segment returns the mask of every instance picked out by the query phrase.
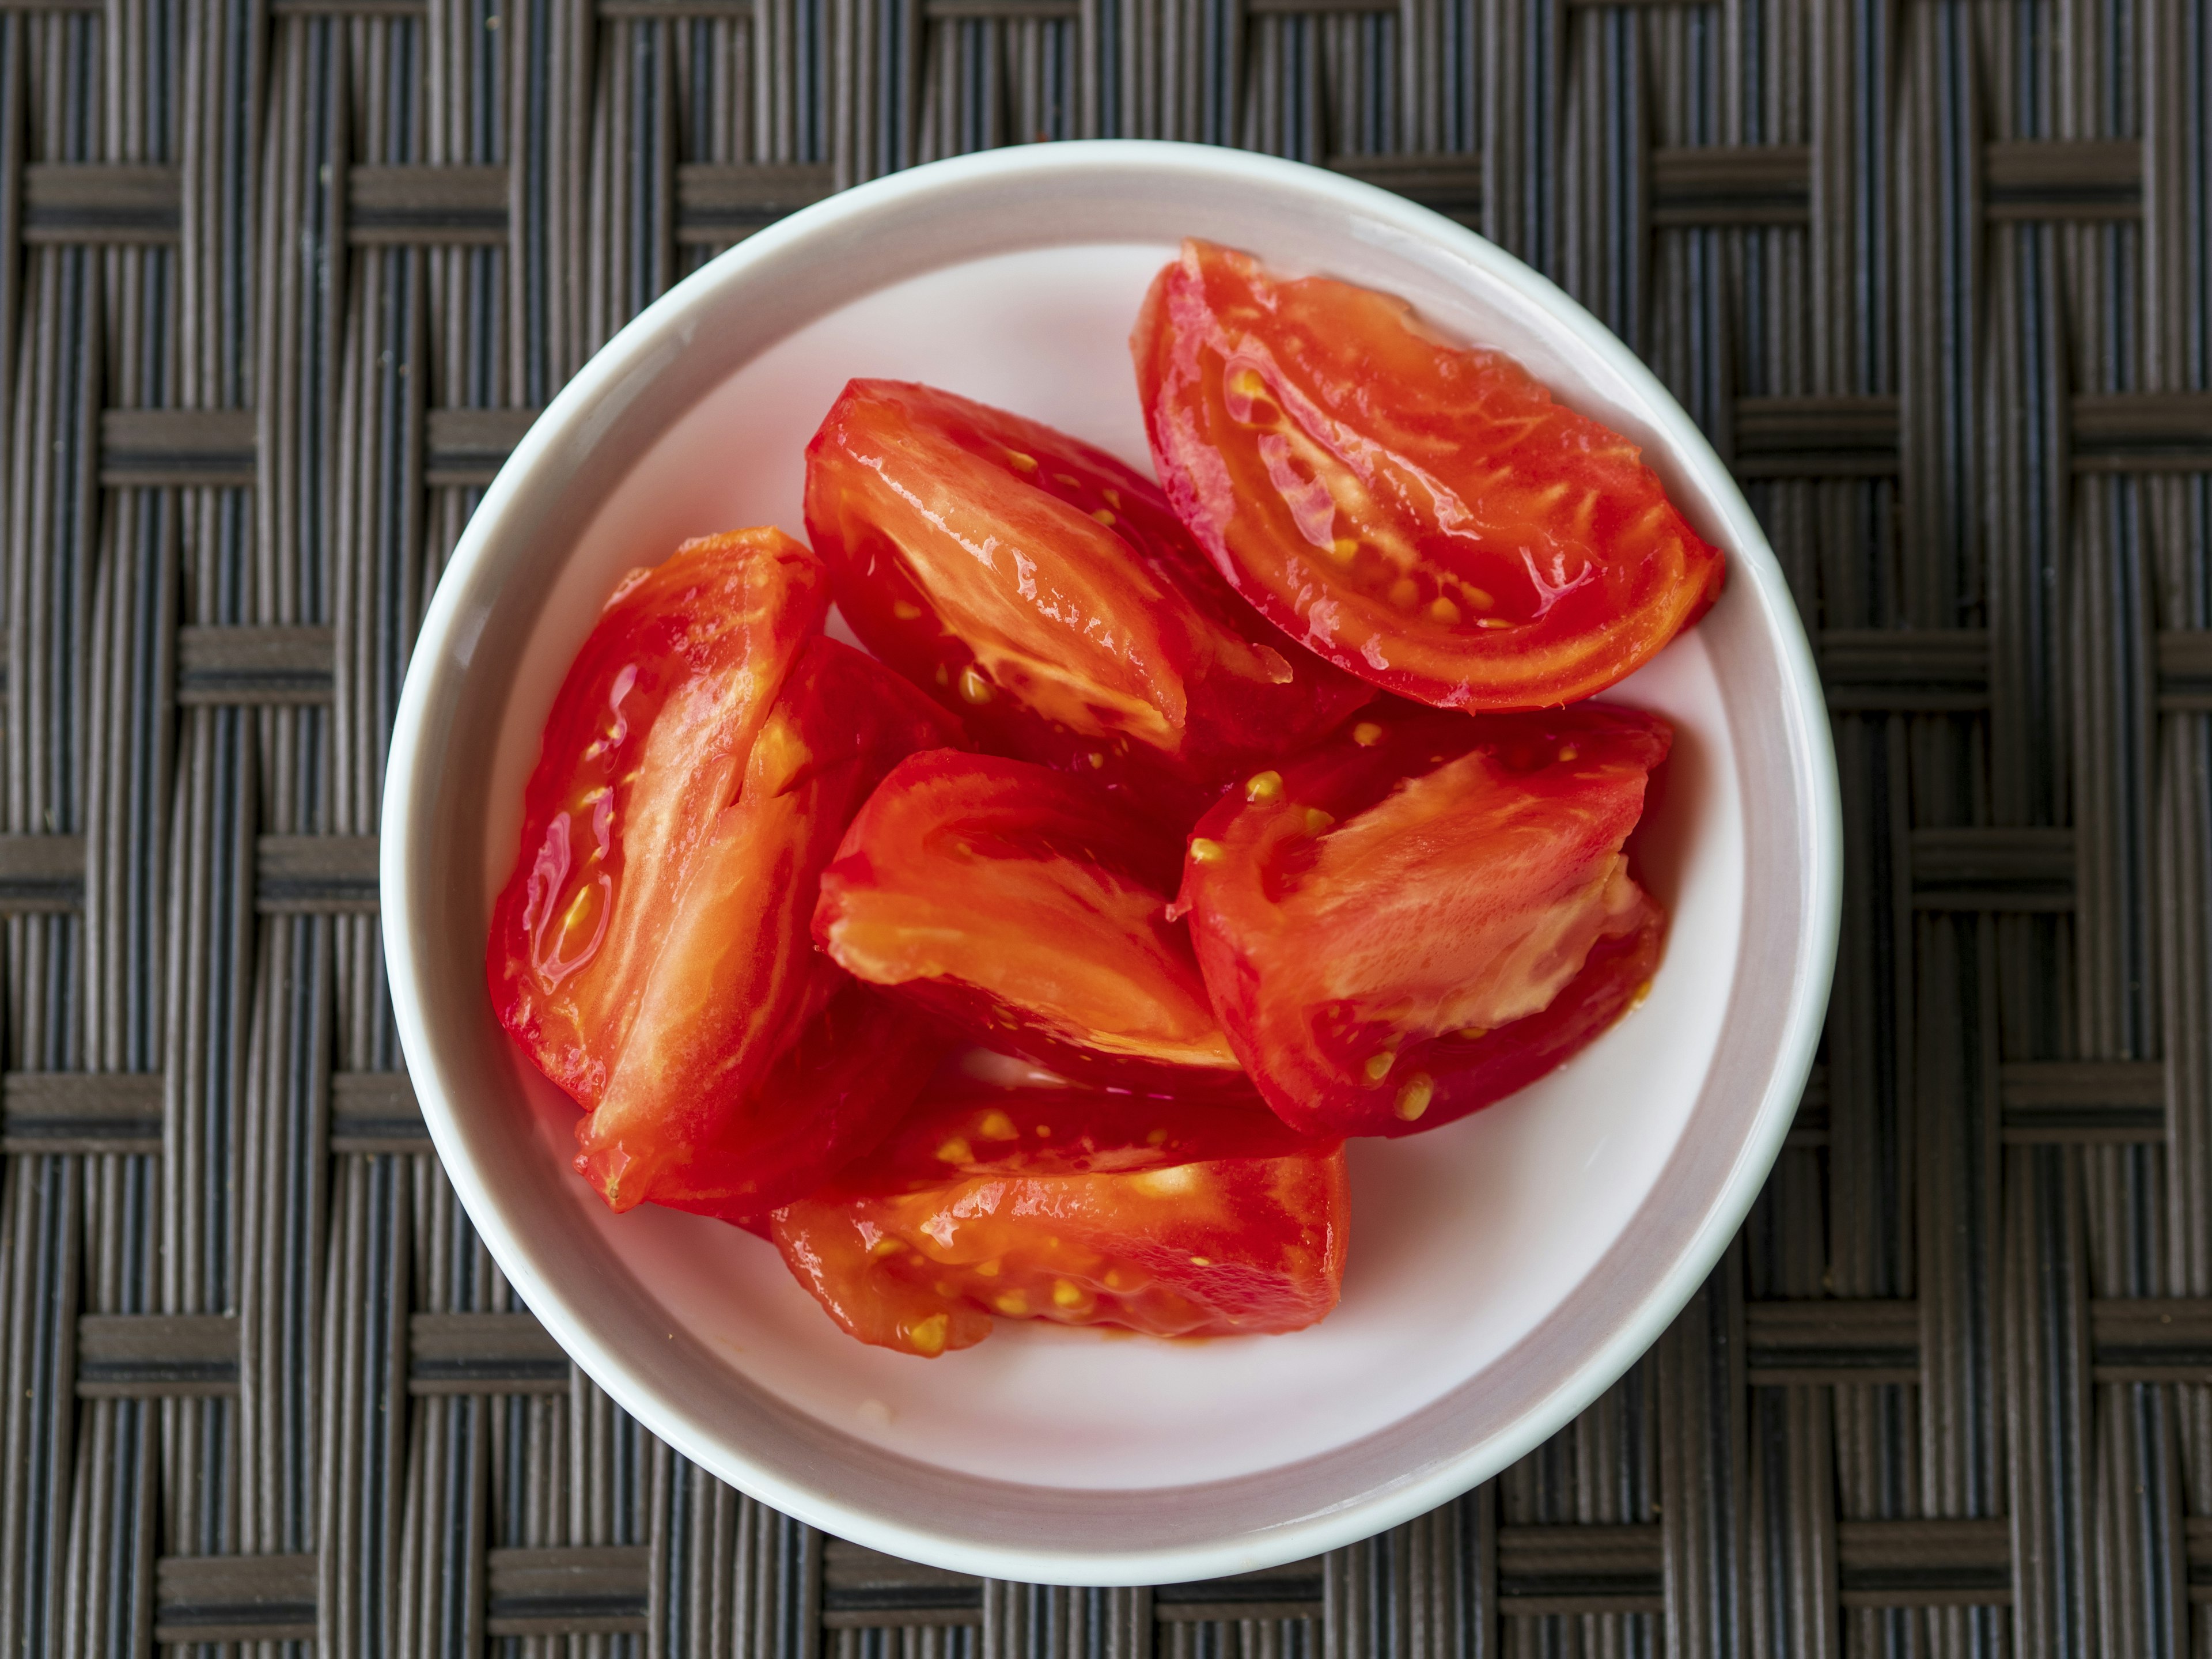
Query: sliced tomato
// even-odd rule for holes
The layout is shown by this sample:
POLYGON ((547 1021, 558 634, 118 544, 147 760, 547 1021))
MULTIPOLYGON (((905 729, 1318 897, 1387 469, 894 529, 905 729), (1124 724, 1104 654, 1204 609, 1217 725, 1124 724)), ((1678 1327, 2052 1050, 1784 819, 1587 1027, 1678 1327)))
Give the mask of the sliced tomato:
POLYGON ((882 1195, 941 1187, 954 1180, 994 1176, 1133 1173, 1222 1160, 1282 1158, 1327 1151, 1285 1125, 1248 1082, 1206 1098, 1160 1097, 1075 1084, 1006 1085, 974 1078, 955 1070, 940 1075, 876 1149, 847 1167, 835 1182, 840 1191, 882 1195))
POLYGON ((526 801, 521 858, 495 908, 487 969, 495 1007, 534 1062, 586 1107, 577 1166, 617 1211, 685 1188, 685 1171, 711 1146, 729 1184, 731 1160, 754 1159, 750 1174, 763 1209, 813 1185, 910 1100, 890 1090, 872 1116, 847 1103, 842 1121, 796 1133, 757 1092, 793 1041, 828 1009, 844 978, 812 950, 805 932, 819 878, 853 811, 897 757, 960 739, 953 721, 884 666, 816 634, 823 604, 817 567, 804 548, 770 530, 690 544, 665 565, 632 576, 611 600, 559 693, 526 801))
POLYGON ((716 1117, 708 1133, 692 1145, 686 1158, 661 1174, 650 1196, 654 1203, 737 1224, 767 1237, 767 1212, 810 1191, 890 1130, 927 1084, 948 1046, 945 1037, 921 1012, 846 979, 753 1088, 716 1117))
POLYGON ((1323 1316, 1338 1300, 1347 1242, 1348 1190, 1340 1142, 1289 1142, 1256 1102, 1205 1107, 1183 1127, 1163 1121, 1158 1104, 1066 1089, 988 1091, 926 1101, 883 1150, 841 1175, 827 1190, 776 1212, 771 1235, 794 1274, 843 1328, 863 1341, 927 1357, 974 1345, 989 1333, 992 1314, 1076 1325, 1114 1325, 1161 1336, 1252 1334, 1301 1329, 1323 1316), (1168 1163, 1168 1146, 1234 1154, 1168 1163))
POLYGON ((1048 427, 928 386, 893 381, 851 381, 808 447, 805 512, 810 538, 836 573, 839 607, 868 648, 965 715, 987 747, 1054 766, 1086 771, 1147 801, 1163 791, 1195 812, 1191 789, 1217 783, 1251 758, 1318 739, 1370 694, 1364 686, 1287 641, 1243 605, 1200 555, 1154 483, 1108 454, 1048 427))
POLYGON ((1534 709, 1589 697, 1633 672, 1710 607, 1723 585, 1723 559, 1685 520, 1632 441, 1554 401, 1543 386, 1502 353, 1449 344, 1424 330, 1399 298, 1324 278, 1277 279, 1242 252, 1190 240, 1150 289, 1131 340, 1155 461, 1172 507, 1221 573, 1274 623, 1331 661, 1384 688, 1431 705, 1474 710, 1534 709))
POLYGON ((1404 1134, 1451 1121, 1525 1085, 1585 1046, 1641 997, 1656 968, 1665 918, 1632 878, 1622 845, 1641 817, 1648 775, 1670 747, 1670 729, 1651 715, 1591 703, 1550 713, 1471 717, 1380 705, 1342 737, 1226 798, 1199 823, 1189 844, 1177 913, 1188 913, 1207 986, 1233 1048, 1266 1098, 1292 1127, 1310 1134, 1404 1134))
POLYGON ((1166 917, 1179 870, 1176 843, 1087 781, 1020 761, 946 750, 914 755, 898 764, 854 818, 822 882, 813 935, 831 959, 860 981, 896 989, 979 1041, 1069 1074, 1105 1075, 1159 1088, 1243 1081, 1210 1004, 1183 926, 1166 917))
POLYGON ((697 842, 737 792, 754 739, 775 704, 791 663, 819 629, 828 601, 823 568, 805 546, 765 527, 688 542, 661 565, 631 572, 610 597, 558 691, 542 738, 540 757, 526 787, 519 862, 495 905, 487 963, 492 995, 504 1024, 544 1073, 586 1108, 598 1103, 639 1009, 639 994, 664 946, 669 902, 679 889, 697 842))

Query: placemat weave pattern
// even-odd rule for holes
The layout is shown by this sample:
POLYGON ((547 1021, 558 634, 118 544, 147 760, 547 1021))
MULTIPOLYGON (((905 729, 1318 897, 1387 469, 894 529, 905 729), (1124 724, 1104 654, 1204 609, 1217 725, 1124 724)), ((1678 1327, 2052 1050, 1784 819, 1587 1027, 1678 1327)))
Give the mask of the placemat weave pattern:
POLYGON ((731 1652, 756 1659, 1455 1659, 1462 1654, 2212 1654, 2212 6, 2197 0, 0 0, 0 535, 5 565, 0 857, 6 1030, 0 1254, 0 1655, 142 1654, 157 1644, 301 1643, 331 1654, 731 1652), (1835 715, 1848 817, 1847 921, 1824 1063, 1754 1220, 1662 1346, 1566 1432, 1482 1491, 1376 1541, 1250 1579, 1129 1592, 1042 1590, 910 1568, 817 1536, 720 1487, 653 1442, 565 1364, 476 1243, 431 1158, 390 1030, 374 926, 376 809, 386 738, 416 618, 478 493, 536 409, 644 301, 749 229, 849 182, 957 149, 1089 133, 1240 143, 1345 168, 1442 208, 1554 273, 1656 366, 1746 479, 1814 631, 1835 715))

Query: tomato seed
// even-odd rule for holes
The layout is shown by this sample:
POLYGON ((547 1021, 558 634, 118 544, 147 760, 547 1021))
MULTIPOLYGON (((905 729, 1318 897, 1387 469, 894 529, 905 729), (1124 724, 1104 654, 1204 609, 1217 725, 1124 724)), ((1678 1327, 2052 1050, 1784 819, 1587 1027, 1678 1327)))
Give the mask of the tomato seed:
POLYGON ((1415 1073, 1400 1087, 1394 1109, 1400 1118, 1409 1121, 1418 1120, 1428 1109, 1434 1094, 1434 1081, 1427 1073, 1415 1073))

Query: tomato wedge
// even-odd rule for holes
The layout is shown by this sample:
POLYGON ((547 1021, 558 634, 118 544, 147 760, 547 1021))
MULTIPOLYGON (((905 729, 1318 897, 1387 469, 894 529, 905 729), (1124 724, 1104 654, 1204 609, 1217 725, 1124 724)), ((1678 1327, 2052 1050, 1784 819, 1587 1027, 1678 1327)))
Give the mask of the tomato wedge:
POLYGON ((750 1091, 716 1117, 708 1133, 690 1144, 687 1157, 659 1175, 650 1197, 657 1204, 751 1227, 765 1236, 767 1212, 813 1189, 851 1158, 880 1140, 926 1085, 949 1045, 934 1024, 919 1011, 845 979, 827 1003, 750 1091))
POLYGON ((959 1090, 924 1101, 880 1152, 853 1166, 824 1190, 774 1215, 771 1236, 794 1275, 842 1328, 866 1342, 929 1358, 971 1346, 989 1334, 992 1314, 1074 1325, 1114 1325, 1161 1336, 1253 1334, 1296 1330, 1318 1321, 1338 1300, 1348 1235, 1348 1193, 1341 1142, 1290 1139, 1255 1099, 1209 1105, 1179 1123, 1155 1103, 1078 1089, 959 1090), (1220 1154, 1174 1163, 1175 1149, 1220 1154))
POLYGON ((1310 1134, 1406 1134, 1453 1121, 1525 1085, 1587 1045, 1642 995, 1656 965, 1665 918, 1631 876, 1622 845, 1642 816, 1648 775, 1669 749, 1671 731, 1651 715, 1592 703, 1549 713, 1472 717, 1381 706, 1342 737, 1224 798, 1192 836, 1177 913, 1190 915, 1198 958, 1231 1045, 1268 1102, 1292 1127, 1310 1134))
POLYGON ((1250 759, 1316 740, 1371 693, 1255 617, 1204 562, 1154 483, 1103 452, 1036 422, 923 385, 854 380, 839 398, 808 447, 805 514, 811 539, 836 573, 839 607, 868 648, 965 716, 987 748, 1088 773, 1147 802, 1164 791, 1186 823, 1206 802, 1190 790, 1217 783, 1250 759))
POLYGON ((822 881, 813 936, 838 966, 868 983, 895 988, 974 1038, 1061 1072, 1164 1090, 1243 1083, 1212 1010, 1184 927, 1165 915, 1178 877, 1176 845, 1091 781, 1028 763, 948 750, 914 755, 898 763, 854 819, 822 881))
POLYGON ((605 1093, 611 1059, 623 1049, 641 988, 663 943, 665 898, 680 886, 685 861, 705 823, 734 793, 754 738, 775 702, 790 664, 819 628, 828 600, 821 567, 805 547, 769 528, 689 541, 660 566, 633 572, 612 593, 556 695, 526 795, 519 863, 495 904, 488 964, 491 992, 504 1024, 548 1077, 587 1108, 605 1093))
MULTIPOLYGON (((805 932, 819 878, 852 811, 897 757, 960 739, 953 721, 882 665, 816 634, 824 607, 819 567, 805 548, 769 529, 690 542, 659 568, 633 574, 611 598, 557 695, 537 769, 527 788, 520 857, 495 908, 486 968, 495 1008, 534 1063, 586 1107, 577 1166, 618 1212, 655 1196, 711 1144, 723 1163, 758 1156, 749 1175, 763 1210, 812 1184, 865 1141, 860 1132, 793 1135, 756 1091, 795 1038, 828 1007, 843 977, 812 951, 805 932)), ((847 1118, 878 1133, 911 1095, 878 1103, 874 1120, 848 1108, 847 1118)))
POLYGON ((1632 442, 1559 404, 1516 362, 1495 351, 1451 345, 1425 331, 1402 300, 1326 278, 1276 279, 1244 253, 1189 240, 1149 291, 1131 341, 1155 462, 1172 507, 1221 573, 1271 621, 1332 662, 1386 689, 1437 707, 1516 711, 1563 705, 1601 691, 1639 667, 1711 605, 1722 586, 1723 562, 1677 512, 1632 442))

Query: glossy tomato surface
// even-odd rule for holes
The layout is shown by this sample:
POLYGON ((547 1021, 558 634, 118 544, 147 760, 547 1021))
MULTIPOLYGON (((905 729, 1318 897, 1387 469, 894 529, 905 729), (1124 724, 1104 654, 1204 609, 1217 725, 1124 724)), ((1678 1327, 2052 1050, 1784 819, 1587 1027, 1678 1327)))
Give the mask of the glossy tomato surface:
POLYGON ((745 1160, 762 1209, 805 1189, 893 1119, 912 1095, 839 1107, 847 1130, 791 1133, 781 1100, 802 1097, 821 1079, 773 1079, 775 1064, 831 1004, 843 977, 813 951, 806 930, 819 878, 853 811, 898 757, 960 739, 952 720, 880 665, 817 635, 824 601, 818 566, 803 547, 769 530, 690 543, 660 567, 632 574, 611 599, 557 696, 529 787, 518 866, 495 905, 486 966, 495 1008, 536 1064, 586 1108, 577 1165, 617 1211, 684 1188, 684 1170, 711 1145, 724 1170, 711 1183, 729 1189, 745 1160))
POLYGON ((1182 1129, 1163 1121, 1159 1105, 1077 1090, 986 1090, 926 1100, 879 1152, 851 1167, 823 1192, 776 1212, 771 1235, 794 1274, 848 1333, 870 1343, 930 1358, 983 1340, 994 1315, 1079 1325, 1109 1324, 1160 1336, 1252 1334, 1295 1330, 1318 1321, 1338 1300, 1348 1236, 1348 1191, 1340 1142, 1290 1139, 1255 1103, 1214 1105, 1182 1129), (1223 1155, 1170 1163, 1170 1145, 1223 1155))
POLYGON ((878 1142, 927 1084, 947 1046, 945 1036, 921 1011, 846 979, 755 1086, 716 1115, 707 1133, 692 1142, 684 1158, 661 1172, 650 1195, 654 1203, 747 1226, 766 1237, 767 1212, 813 1189, 851 1158, 878 1142))
POLYGON ((1236 589, 1292 637, 1375 684, 1436 707, 1516 711, 1563 705, 1601 691, 1639 667, 1713 603, 1723 578, 1722 556, 1690 527, 1629 441, 1559 404, 1517 363, 1498 353, 1448 343, 1425 331, 1400 299, 1325 278, 1277 279, 1243 253, 1192 240, 1153 283, 1131 340, 1155 462, 1174 509, 1236 589))
POLYGON ((1367 688, 1287 641, 1240 602, 1200 556, 1153 483, 1102 451, 1034 422, 920 384, 856 380, 847 386, 808 447, 805 515, 811 542, 836 574, 836 600, 859 637, 878 655, 964 714, 988 749, 1085 772, 1146 802, 1165 794, 1169 815, 1195 816, 1201 791, 1254 757, 1316 740, 1369 695, 1367 688))
POLYGON ((862 981, 897 990, 975 1039, 1066 1073, 1107 1076, 1140 1088, 1244 1086, 1216 1018, 1183 926, 1166 916, 1179 872, 1178 843, 1087 780, 1018 760, 945 750, 913 755, 897 765, 854 817, 822 881, 813 934, 830 959, 862 981))
POLYGON ((1548 713, 1470 717, 1389 703, 1309 756, 1255 780, 1201 820, 1189 842, 1178 910, 1188 914, 1209 991, 1235 1050, 1271 1105, 1296 1129, 1311 1133, 1401 1135, 1455 1120, 1523 1086, 1580 1049, 1641 997, 1656 965, 1664 915, 1632 877, 1622 846, 1642 815, 1648 774, 1666 757, 1672 733, 1654 716, 1592 703, 1548 713))

